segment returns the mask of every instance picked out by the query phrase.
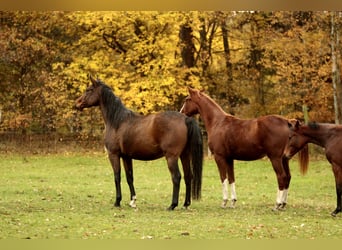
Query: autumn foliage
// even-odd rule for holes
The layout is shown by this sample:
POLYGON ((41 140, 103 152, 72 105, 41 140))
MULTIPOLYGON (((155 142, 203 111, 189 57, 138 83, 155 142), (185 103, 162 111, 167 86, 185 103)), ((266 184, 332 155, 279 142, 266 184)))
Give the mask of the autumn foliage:
POLYGON ((240 117, 251 118, 266 114, 277 114, 293 118, 303 118, 303 107, 308 107, 309 119, 324 122, 334 122, 341 119, 340 70, 340 45, 339 29, 341 22, 341 12, 154 12, 109 12, 33 12, 1 11, 0 17, 0 131, 16 131, 34 133, 67 133, 102 134, 103 122, 98 110, 90 109, 86 115, 76 112, 73 107, 74 101, 86 87, 88 83, 87 75, 91 73, 108 84, 130 109, 143 114, 165 110, 179 110, 182 102, 187 94, 187 86, 203 89, 211 96, 228 112, 240 117))

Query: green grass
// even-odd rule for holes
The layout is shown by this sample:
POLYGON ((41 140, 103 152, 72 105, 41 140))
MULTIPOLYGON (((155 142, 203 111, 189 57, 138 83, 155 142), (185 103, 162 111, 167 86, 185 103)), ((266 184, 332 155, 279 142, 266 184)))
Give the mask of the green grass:
MULTIPOLYGON (((98 153, 94 154, 85 154, 34 156, 0 155, 0 239, 84 239, 89 238, 98 239, 241 239, 336 239, 342 236, 341 215, 334 218, 329 213, 335 209, 336 203, 334 178, 330 167, 326 160, 311 162, 308 174, 304 177, 299 174, 298 166, 295 160, 291 161, 292 179, 287 210, 282 212, 273 212, 277 188, 276 178, 268 159, 250 162, 235 162, 238 201, 235 209, 221 209, 221 186, 216 165, 213 160, 207 159, 204 164, 202 198, 200 201, 194 201, 188 210, 177 208, 173 211, 165 211, 171 202, 171 179, 164 159, 148 162, 134 161, 135 186, 137 194, 137 210, 128 207, 129 193, 123 170, 122 177, 123 200, 121 209, 113 207, 115 193, 112 170, 106 155, 98 153)), ((182 179, 180 199, 180 205, 184 203, 184 183, 182 179)))

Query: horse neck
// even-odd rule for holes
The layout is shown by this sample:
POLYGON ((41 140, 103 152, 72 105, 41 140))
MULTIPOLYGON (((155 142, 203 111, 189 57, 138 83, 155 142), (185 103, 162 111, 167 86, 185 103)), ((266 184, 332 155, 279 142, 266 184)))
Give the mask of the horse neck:
POLYGON ((210 98, 206 96, 202 96, 200 101, 198 103, 199 109, 199 113, 204 123, 207 130, 211 130, 209 129, 216 124, 221 120, 225 118, 228 114, 224 112, 224 111, 215 101, 210 98))
POLYGON ((324 125, 320 124, 318 128, 312 128, 308 126, 302 127, 302 129, 301 134, 305 136, 310 144, 311 143, 318 145, 322 147, 325 147, 327 141, 330 136, 329 132, 329 128, 324 125))
POLYGON ((115 129, 118 129, 122 122, 129 116, 133 114, 133 112, 128 109, 124 106, 119 98, 115 96, 113 92, 108 89, 102 89, 101 92, 100 108, 102 113, 103 118, 106 125, 106 127, 111 127, 115 129))

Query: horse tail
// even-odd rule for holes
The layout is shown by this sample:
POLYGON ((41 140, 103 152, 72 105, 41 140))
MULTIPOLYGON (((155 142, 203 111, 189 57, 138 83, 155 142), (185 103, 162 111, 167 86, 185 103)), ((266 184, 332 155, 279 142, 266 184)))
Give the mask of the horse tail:
POLYGON ((186 120, 185 120, 188 132, 188 136, 187 145, 190 151, 190 161, 192 176, 192 198, 196 200, 201 198, 202 177, 203 163, 203 140, 201 130, 197 122, 192 118, 186 116, 186 120))
POLYGON ((300 171, 302 175, 305 175, 308 169, 309 157, 308 143, 298 152, 298 156, 300 165, 300 171))

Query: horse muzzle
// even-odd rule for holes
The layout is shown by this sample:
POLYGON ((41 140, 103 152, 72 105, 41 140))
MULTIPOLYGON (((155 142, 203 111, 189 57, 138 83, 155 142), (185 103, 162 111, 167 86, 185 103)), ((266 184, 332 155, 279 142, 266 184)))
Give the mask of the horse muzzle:
POLYGON ((75 109, 82 111, 85 107, 84 102, 83 101, 78 99, 79 100, 76 100, 75 104, 74 108, 75 106, 75 109))

